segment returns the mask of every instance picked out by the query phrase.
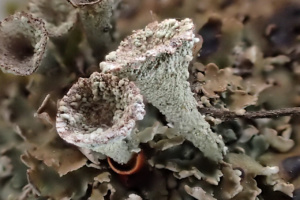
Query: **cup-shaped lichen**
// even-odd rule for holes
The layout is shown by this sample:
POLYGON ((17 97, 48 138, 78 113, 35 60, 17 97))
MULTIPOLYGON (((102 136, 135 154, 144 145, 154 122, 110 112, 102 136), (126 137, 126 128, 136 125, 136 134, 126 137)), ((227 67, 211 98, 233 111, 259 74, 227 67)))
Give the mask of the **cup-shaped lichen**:
POLYGON ((67 94, 62 99, 59 103, 56 126, 58 134, 66 141, 75 145, 93 150, 104 154, 110 157, 120 163, 125 163, 131 158, 132 152, 137 146, 132 138, 137 120, 142 120, 145 114, 143 99, 138 89, 135 84, 127 79, 119 79, 118 77, 108 74, 104 74, 95 72, 88 78, 80 78, 71 88, 67 94))
POLYGON ((50 37, 57 37, 66 35, 69 31, 73 28, 77 21, 77 10, 72 7, 66 0, 31 0, 28 4, 28 8, 34 17, 37 17, 43 19, 45 23, 45 26, 48 32, 50 37))
POLYGON ((205 156, 217 161, 221 160, 225 151, 225 147, 221 138, 211 131, 210 126, 204 119, 197 109, 197 103, 191 91, 189 83, 187 81, 189 75, 188 68, 189 64, 192 59, 192 52, 194 45, 198 40, 193 33, 194 26, 191 20, 187 19, 180 21, 173 19, 169 19, 160 23, 156 22, 150 24, 143 30, 139 30, 124 40, 116 51, 112 52, 106 56, 106 61, 99 64, 101 68, 104 72, 111 72, 121 77, 126 77, 135 82, 137 86, 141 89, 141 94, 164 114, 169 122, 173 123, 174 125, 186 139, 190 141, 203 152, 205 156))
POLYGON ((7 18, 0 22, 0 67, 3 71, 11 73, 18 75, 28 75, 33 73, 37 69, 40 64, 44 54, 48 39, 48 35, 43 22, 39 19, 35 18, 31 15, 23 12, 19 12, 7 18))

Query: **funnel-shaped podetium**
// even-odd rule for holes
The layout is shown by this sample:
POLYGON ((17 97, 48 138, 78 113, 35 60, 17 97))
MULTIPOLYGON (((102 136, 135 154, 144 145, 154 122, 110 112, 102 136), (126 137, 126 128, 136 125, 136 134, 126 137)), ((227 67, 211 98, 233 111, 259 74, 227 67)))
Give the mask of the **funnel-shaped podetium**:
POLYGON ((160 23, 156 22, 150 24, 143 30, 139 30, 121 42, 119 48, 106 56, 106 61, 99 64, 103 72, 112 73, 121 77, 126 77, 135 82, 140 89, 143 96, 156 107, 166 116, 168 121, 172 123, 186 139, 190 141, 204 153, 204 155, 213 160, 218 161, 222 159, 226 149, 222 140, 219 136, 212 132, 209 125, 201 114, 197 111, 197 103, 191 91, 189 83, 187 81, 189 75, 188 68, 189 64, 192 59, 192 51, 195 43, 199 41, 193 33, 194 25, 190 19, 186 19, 179 21, 171 18, 160 23))
POLYGON ((50 37, 57 37, 64 36, 73 28, 77 21, 77 10, 65 0, 30 0, 28 4, 28 9, 34 17, 37 17, 43 19, 45 23, 45 26, 48 32, 50 37))
POLYGON ((111 32, 113 28, 112 24, 113 18, 113 12, 118 4, 120 0, 68 0, 73 6, 79 9, 79 13, 80 19, 82 25, 89 44, 93 50, 93 55, 99 60, 103 59, 103 57, 107 54, 109 49, 109 45, 112 46, 113 40, 111 32))
POLYGON ((5 72, 12 73, 18 75, 29 75, 33 73, 39 66, 44 55, 48 39, 48 35, 43 22, 39 19, 35 18, 31 15, 23 12, 19 12, 7 18, 0 22, 0 68, 5 72))
POLYGON ((138 88, 134 84, 127 79, 121 79, 110 74, 105 74, 94 72, 90 78, 80 78, 71 88, 68 92, 61 100, 59 104, 56 122, 57 133, 66 141, 80 147, 87 148, 100 153, 104 154, 119 163, 127 163, 130 159, 132 155, 137 149, 138 142, 134 139, 136 120, 142 120, 145 114, 143 99, 138 88))

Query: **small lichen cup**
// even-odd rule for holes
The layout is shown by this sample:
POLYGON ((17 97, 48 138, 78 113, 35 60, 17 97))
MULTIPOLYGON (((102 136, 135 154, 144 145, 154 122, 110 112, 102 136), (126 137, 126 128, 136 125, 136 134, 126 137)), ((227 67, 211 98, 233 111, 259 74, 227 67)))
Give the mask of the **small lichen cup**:
POLYGON ((138 152, 138 141, 134 139, 136 121, 142 120, 145 114, 145 110, 143 102, 143 98, 135 84, 127 79, 121 79, 110 74, 105 74, 94 72, 90 78, 81 78, 75 83, 64 97, 60 100, 56 120, 56 128, 58 133, 64 140, 77 146, 90 149, 94 151, 99 152, 111 158, 118 163, 127 163, 130 159, 133 153, 138 152))
POLYGON ((48 40, 48 35, 43 21, 37 18, 35 18, 30 14, 23 12, 19 12, 15 14, 8 17, 2 21, 0 23, 0 68, 5 72, 23 76, 33 74, 40 65, 45 53, 46 47, 48 40))

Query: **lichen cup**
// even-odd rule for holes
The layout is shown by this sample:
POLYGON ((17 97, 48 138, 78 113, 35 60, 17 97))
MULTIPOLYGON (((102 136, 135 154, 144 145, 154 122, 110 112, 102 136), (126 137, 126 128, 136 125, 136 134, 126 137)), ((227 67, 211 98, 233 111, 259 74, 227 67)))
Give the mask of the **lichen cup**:
POLYGON ((23 76, 32 74, 39 67, 44 56, 48 39, 48 34, 45 28, 44 22, 42 20, 35 18, 30 14, 23 12, 19 12, 15 14, 8 17, 0 22, 0 68, 5 72, 12 73, 18 75, 23 75, 23 76))
POLYGON ((56 121, 56 126, 58 134, 66 141, 80 147, 87 148, 100 153, 104 154, 119 163, 127 163, 130 159, 133 153, 138 152, 138 141, 134 138, 136 121, 142 120, 145 114, 143 99, 138 89, 135 84, 127 79, 120 79, 113 75, 94 72, 90 78, 80 78, 71 88, 59 103, 58 111, 56 121))
POLYGON ((159 23, 155 22, 148 25, 145 29, 136 31, 122 41, 117 50, 110 53, 105 57, 105 61, 100 63, 100 69, 105 73, 111 73, 120 77, 127 77, 139 87, 143 96, 166 116, 168 122, 174 126, 186 139, 190 141, 203 152, 205 156, 217 162, 223 159, 223 155, 227 152, 222 137, 212 132, 209 124, 197 109, 197 103, 190 88, 190 84, 187 80, 189 75, 188 69, 190 62, 193 58, 193 50, 195 43, 200 42, 193 32, 194 25, 191 19, 184 19, 180 21, 173 19, 168 19, 159 23))

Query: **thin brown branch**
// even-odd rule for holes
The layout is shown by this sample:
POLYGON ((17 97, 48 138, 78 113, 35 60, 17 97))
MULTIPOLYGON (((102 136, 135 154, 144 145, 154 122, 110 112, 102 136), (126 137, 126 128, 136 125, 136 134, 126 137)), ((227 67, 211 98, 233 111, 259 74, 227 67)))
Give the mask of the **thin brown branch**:
POLYGON ((211 116, 216 118, 220 118, 222 120, 227 121, 232 120, 238 118, 250 119, 263 118, 275 118, 283 116, 287 116, 300 115, 300 107, 295 107, 291 108, 286 108, 273 110, 265 111, 254 111, 246 112, 243 114, 238 114, 234 112, 213 108, 198 108, 199 112, 203 113, 202 114, 211 116))

